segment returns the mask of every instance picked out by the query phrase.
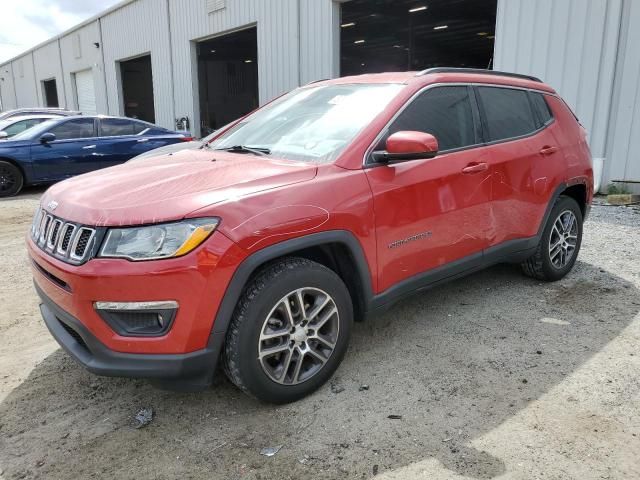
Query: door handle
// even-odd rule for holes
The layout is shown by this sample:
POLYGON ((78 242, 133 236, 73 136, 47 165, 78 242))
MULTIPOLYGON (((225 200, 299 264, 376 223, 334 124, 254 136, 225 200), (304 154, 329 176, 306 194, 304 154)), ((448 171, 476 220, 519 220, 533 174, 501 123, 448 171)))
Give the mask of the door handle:
POLYGON ((137 143, 144 143, 149 141, 149 139, 147 138, 141 138, 143 139, 139 139, 138 138, 137 143))
POLYGON ((470 174, 479 173, 488 170, 488 164, 486 163, 478 163, 474 164, 471 164, 462 169, 462 173, 466 174, 470 174))
POLYGON ((543 156, 547 156, 552 155, 558 151, 558 148, 553 146, 546 146, 542 148, 539 153, 543 156))
POLYGON ((89 145, 87 146, 83 146, 82 149, 84 150, 95 149, 96 147, 96 145, 89 145))

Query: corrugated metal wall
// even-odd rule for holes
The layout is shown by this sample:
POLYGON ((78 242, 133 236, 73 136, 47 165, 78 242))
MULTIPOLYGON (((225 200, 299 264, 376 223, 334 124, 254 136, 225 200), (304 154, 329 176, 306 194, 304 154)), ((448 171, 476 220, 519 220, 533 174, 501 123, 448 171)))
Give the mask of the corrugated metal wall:
POLYGON ((0 101, 3 110, 9 110, 17 107, 17 101, 15 92, 12 67, 12 63, 7 63, 0 66, 0 101))
POLYGON ((139 0, 122 7, 101 19, 104 61, 107 88, 108 110, 111 115, 123 115, 123 109, 119 65, 119 61, 150 53, 152 65, 155 115, 156 123, 171 128, 174 122, 172 95, 171 66, 171 49, 166 0, 139 0))
POLYGON ((43 80, 55 79, 58 98, 59 106, 63 107, 67 106, 65 91, 63 84, 63 78, 61 62, 59 50, 58 42, 57 40, 38 49, 33 52, 35 71, 35 76, 37 83, 37 92, 38 105, 45 105, 44 91, 42 83, 43 80))
POLYGON ((638 98, 640 71, 640 59, 638 47, 640 43, 640 2, 632 0, 540 0, 533 2, 527 0, 499 0, 494 65, 496 69, 536 75, 552 85, 571 106, 587 129, 594 159, 594 170, 602 169, 602 188, 612 179, 640 177, 640 158, 635 154, 640 146, 640 104, 638 98))
MULTIPOLYGON (((217 35, 248 27, 257 25, 259 98, 261 104, 297 86, 299 81, 298 0, 245 0, 241 1, 225 0, 225 8, 209 13, 206 1, 180 0, 173 0, 169 2, 171 24, 171 38, 173 58, 173 73, 175 85, 175 104, 176 116, 181 117, 185 115, 191 119, 193 127, 199 123, 198 102, 196 47, 195 42, 217 35)), ((331 0, 316 0, 317 4, 331 0)))
MULTIPOLYGON (((622 179, 640 181, 640 2, 636 0, 626 0, 624 4, 622 30, 617 65, 617 79, 609 128, 610 136, 607 152, 607 157, 611 159, 611 166, 606 172, 605 181, 622 179)), ((632 190, 640 191, 640 185, 630 186, 632 190)))
POLYGON ((339 4, 331 0, 224 0, 215 5, 224 7, 214 10, 208 0, 137 0, 117 7, 103 16, 64 35, 10 63, 0 66, 0 71, 7 70, 1 91, 4 108, 39 105, 43 103, 40 81, 56 77, 61 105, 78 108, 73 73, 89 68, 93 70, 98 112, 118 115, 123 113, 119 61, 146 54, 151 54, 156 122, 164 127, 174 127, 175 118, 185 116, 191 118, 193 133, 199 133, 196 45, 198 41, 257 25, 258 47, 259 98, 261 105, 299 85, 315 80, 337 76, 339 67, 339 4), (15 73, 15 88, 11 72, 12 65, 15 73), (34 73, 32 55, 37 66, 34 73))
POLYGON ((99 21, 96 20, 75 30, 60 38, 60 52, 64 74, 67 105, 74 109, 78 109, 74 79, 74 73, 91 69, 93 74, 97 111, 103 114, 108 113, 107 98, 104 71, 101 48, 97 48, 95 44, 101 45, 100 28, 99 21))
POLYGON ((18 58, 11 62, 14 74, 15 88, 15 93, 18 105, 26 107, 34 107, 39 105, 34 69, 33 54, 28 52, 28 54, 18 58))

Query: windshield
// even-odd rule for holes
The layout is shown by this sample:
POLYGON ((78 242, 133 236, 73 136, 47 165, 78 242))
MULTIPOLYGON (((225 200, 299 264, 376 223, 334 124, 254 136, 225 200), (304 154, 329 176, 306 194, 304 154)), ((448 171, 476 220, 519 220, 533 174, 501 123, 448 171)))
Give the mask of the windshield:
POLYGON ((210 144, 213 149, 230 149, 241 146, 247 149, 259 149, 274 157, 314 163, 328 163, 334 161, 343 149, 354 139, 356 135, 378 115, 404 86, 399 84, 343 84, 302 88, 294 91, 251 115, 210 144))
POLYGON ((11 136, 11 140, 18 140, 31 139, 47 131, 61 119, 59 118, 55 118, 53 119, 49 119, 12 137, 11 136))

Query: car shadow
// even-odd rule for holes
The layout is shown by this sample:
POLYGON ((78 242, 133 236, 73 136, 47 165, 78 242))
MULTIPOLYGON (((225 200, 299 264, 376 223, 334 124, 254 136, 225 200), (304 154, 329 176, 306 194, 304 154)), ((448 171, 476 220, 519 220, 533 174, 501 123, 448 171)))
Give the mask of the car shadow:
POLYGON ((33 369, 27 378, 0 404, 0 464, 7 478, 177 478, 338 478, 361 478, 433 457, 453 472, 473 478, 490 479, 505 473, 504 461, 472 447, 471 442, 497 427, 564 380, 620 333, 640 311, 640 292, 624 278, 579 261, 570 277, 551 285, 527 279, 511 266, 499 266, 418 295, 395 306, 391 312, 355 327, 349 352, 333 380, 308 398, 287 406, 264 405, 244 395, 222 378, 214 388, 202 393, 176 393, 157 390, 144 381, 95 377, 81 368, 59 349, 33 369), (131 419, 142 407, 153 407, 154 419, 146 428, 134 429, 131 419), (261 448, 284 446, 273 458, 259 455, 261 448))

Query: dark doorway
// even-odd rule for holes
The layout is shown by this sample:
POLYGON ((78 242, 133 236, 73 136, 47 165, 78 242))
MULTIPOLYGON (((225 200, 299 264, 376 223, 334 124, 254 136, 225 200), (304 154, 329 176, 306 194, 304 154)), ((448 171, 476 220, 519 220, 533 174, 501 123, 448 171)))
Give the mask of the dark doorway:
POLYGON ((475 68, 491 68, 494 46, 497 0, 352 0, 341 5, 341 76, 388 71, 409 71, 441 66, 475 68))
POLYGON ((259 106, 257 51, 257 30, 255 27, 201 42, 197 45, 200 115, 200 123, 201 135, 204 136, 253 110, 259 106))
POLYGON ((133 59, 120 62, 124 114, 126 117, 135 118, 149 122, 155 123, 155 119, 152 70, 150 54, 133 59))
POLYGON ((42 81, 45 100, 45 107, 59 107, 59 103, 58 98, 56 81, 54 78, 49 80, 42 81))

